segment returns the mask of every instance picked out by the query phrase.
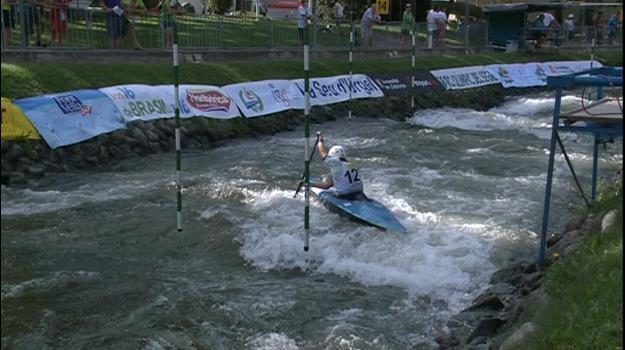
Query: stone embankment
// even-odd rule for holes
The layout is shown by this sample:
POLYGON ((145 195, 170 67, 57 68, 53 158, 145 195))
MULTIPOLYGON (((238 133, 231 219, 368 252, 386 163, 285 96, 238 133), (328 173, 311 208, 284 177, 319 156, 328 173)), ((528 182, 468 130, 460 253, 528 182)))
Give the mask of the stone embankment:
MULTIPOLYGON (((542 282, 547 268, 559 260, 565 259, 576 251, 586 238, 602 234, 616 221, 616 210, 589 216, 578 215, 568 221, 561 234, 548 238, 545 259, 545 268, 541 269, 537 262, 519 263, 507 266, 495 272, 491 277, 488 287, 481 292, 468 307, 448 320, 447 324, 439 329, 436 338, 440 349, 501 350, 510 350, 522 348, 523 342, 529 334, 536 330, 536 325, 532 322, 525 322, 540 305, 548 301, 542 282)), ((622 170, 616 174, 617 186, 622 186, 622 170)))
MULTIPOLYGON (((119 130, 73 145, 52 149, 43 141, 24 140, 20 141, 10 141, 2 140, 1 184, 11 186, 33 186, 43 177, 52 173, 97 170, 114 170, 121 160, 139 157, 149 154, 172 151, 175 149, 175 119, 162 119, 148 122, 139 121, 131 123, 126 129, 119 130)), ((181 145, 183 149, 193 149, 212 148, 229 139, 241 137, 247 137, 293 130, 304 123, 303 111, 289 111, 250 119, 240 118, 226 120, 210 119, 199 117, 182 120, 181 145)), ((501 104, 509 90, 505 90, 499 86, 458 92, 440 91, 417 95, 415 101, 416 109, 436 108, 444 106, 471 108, 478 110, 486 110, 501 104)), ((383 98, 364 100, 354 100, 351 107, 355 117, 388 118, 403 120, 410 116, 410 95, 388 95, 383 98)), ((311 108, 311 117, 314 124, 345 117, 350 106, 346 103, 311 108)))

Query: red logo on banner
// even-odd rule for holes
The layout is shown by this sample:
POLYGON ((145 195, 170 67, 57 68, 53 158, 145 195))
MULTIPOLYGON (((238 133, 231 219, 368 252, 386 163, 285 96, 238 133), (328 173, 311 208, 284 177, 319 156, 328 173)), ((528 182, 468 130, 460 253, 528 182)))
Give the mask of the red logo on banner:
POLYGON ((213 111, 222 111, 226 112, 229 111, 231 99, 220 92, 212 90, 187 90, 187 97, 186 99, 190 106, 198 110, 206 112, 213 111))

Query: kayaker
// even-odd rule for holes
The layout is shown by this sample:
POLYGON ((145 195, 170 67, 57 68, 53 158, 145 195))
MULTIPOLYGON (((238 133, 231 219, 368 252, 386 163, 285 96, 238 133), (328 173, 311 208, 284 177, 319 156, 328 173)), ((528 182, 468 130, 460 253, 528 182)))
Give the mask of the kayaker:
POLYGON ((319 132, 318 134, 319 140, 317 144, 320 156, 330 169, 331 176, 325 176, 323 181, 318 183, 311 183, 311 186, 327 189, 334 186, 335 195, 340 198, 350 200, 369 200, 364 193, 364 188, 361 175, 358 169, 348 162, 345 149, 338 145, 331 147, 328 152, 324 143, 323 135, 319 132))

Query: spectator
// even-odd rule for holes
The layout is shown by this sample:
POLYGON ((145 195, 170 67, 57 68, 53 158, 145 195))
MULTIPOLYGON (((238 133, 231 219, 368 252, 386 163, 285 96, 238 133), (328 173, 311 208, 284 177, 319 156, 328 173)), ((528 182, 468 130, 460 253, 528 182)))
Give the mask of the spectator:
POLYGON ((414 25, 415 21, 413 13, 412 14, 411 4, 407 3, 405 6, 406 8, 402 16, 401 33, 400 35, 401 39, 401 43, 402 49, 406 49, 409 45, 410 34, 410 30, 414 25))
POLYGON ((161 0, 158 6, 152 9, 152 11, 160 11, 161 19, 160 21, 162 30, 164 31, 166 38, 166 42, 165 44, 167 48, 173 48, 173 34, 174 28, 176 24, 175 22, 174 13, 177 13, 179 11, 174 9, 175 4, 172 4, 172 0, 161 0))
POLYGON ((438 11, 437 16, 437 46, 442 46, 445 35, 447 23, 448 23, 448 19, 446 13, 446 8, 442 8, 438 11))
POLYGON ((612 14, 609 20, 607 25, 608 33, 608 41, 610 45, 614 44, 615 40, 616 40, 617 32, 619 25, 619 23, 618 18, 616 14, 612 14))
POLYGON ((543 15, 543 20, 544 26, 545 28, 549 28, 553 25, 558 23, 557 22, 554 16, 549 12, 545 12, 543 15))
POLYGON ((569 14, 565 22, 566 29, 567 33, 567 40, 571 41, 574 37, 574 16, 573 14, 569 14))
POLYGON ((437 14, 439 10, 438 6, 433 8, 434 9, 430 9, 426 17, 427 23, 428 36, 427 39, 427 48, 432 50, 433 46, 433 39, 436 34, 437 28, 437 14))
POLYGON ((50 22, 51 26, 51 45, 56 41, 58 46, 61 47, 63 46, 64 37, 68 30, 68 12, 69 4, 70 0, 51 0, 50 22))
POLYGON ((122 4, 124 12, 124 25, 127 29, 128 33, 133 41, 134 49, 139 50, 143 50, 143 48, 139 42, 137 38, 135 29, 137 21, 137 14, 146 14, 146 10, 143 4, 142 0, 122 0, 122 4))
POLYGON ((42 43, 41 38, 41 13, 43 12, 43 8, 40 2, 36 0, 24 0, 20 2, 21 4, 21 9, 24 14, 24 20, 25 22, 23 28, 25 33, 26 39, 26 46, 28 46, 30 38, 33 33, 35 34, 35 45, 39 47, 45 47, 46 45, 42 43))
POLYGON ((341 25, 344 18, 344 8, 341 3, 337 0, 334 5, 334 12, 335 22, 337 30, 342 37, 343 33, 341 29, 341 25))
POLYGON ((375 1, 374 3, 373 1, 364 13, 362 17, 361 22, 362 35, 364 40, 369 46, 373 45, 373 24, 381 20, 380 15, 377 13, 375 1))
POLYGON ((298 8, 298 30, 300 41, 300 42, 303 46, 304 40, 304 31, 306 24, 306 22, 309 17, 309 13, 308 9, 305 5, 305 4, 304 0, 300 0, 300 4, 298 8))
POLYGON ((106 13, 106 19, 108 42, 109 49, 119 49, 121 46, 123 20, 122 16, 123 12, 122 6, 120 0, 100 0, 101 7, 103 8, 106 13))
POLYGON ((603 34, 603 26, 601 22, 602 12, 597 12, 597 13, 593 21, 594 37, 597 45, 601 45, 601 42, 603 34))
POLYGON ((2 48, 6 48, 10 46, 12 37, 12 25, 13 25, 11 9, 11 5, 8 0, 2 0, 2 5, 3 19, 2 17, 3 26, 2 48))
POLYGON ((536 42, 535 48, 540 48, 545 40, 546 34, 546 29, 544 19, 544 14, 540 14, 533 22, 530 31, 530 39, 535 40, 536 42))

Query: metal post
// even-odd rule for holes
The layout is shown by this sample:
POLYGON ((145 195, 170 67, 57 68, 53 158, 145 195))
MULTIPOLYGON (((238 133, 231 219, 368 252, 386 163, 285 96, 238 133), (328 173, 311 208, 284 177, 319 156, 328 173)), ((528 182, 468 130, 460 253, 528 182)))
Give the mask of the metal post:
POLYGON ((465 26, 464 24, 465 36, 465 54, 469 54, 469 4, 469 0, 465 0, 465 16, 464 20, 465 26))
POLYGON ((550 149, 545 197, 542 226, 539 251, 539 264, 542 269, 544 266, 544 262, 546 245, 550 203, 551 190, 552 186, 555 151, 561 103, 562 89, 558 88, 556 92, 552 128, 551 132, 550 149))
POLYGON ((596 136, 595 135, 593 150, 593 160, 592 177, 591 198, 591 203, 594 202, 596 194, 596 190, 598 161, 598 155, 599 143, 600 143, 596 136))
POLYGON ((175 133, 176 159, 176 178, 177 200, 177 230, 182 232, 182 199, 181 170, 181 145, 180 138, 181 136, 180 131, 181 127, 180 116, 179 80, 178 55, 177 27, 174 22, 173 31, 173 54, 174 76, 175 120, 176 124, 175 133))
POLYGON ((304 218, 305 238, 304 251, 309 251, 309 232, 310 210, 310 161, 308 158, 310 143, 310 93, 309 70, 309 50, 308 27, 307 21, 305 21, 304 28, 304 72, 305 106, 305 147, 304 154, 305 168, 304 172, 305 174, 304 178, 305 186, 305 207, 304 218))
POLYGON ((349 107, 348 114, 348 120, 351 120, 352 116, 352 68, 353 54, 352 49, 353 51, 354 33, 354 25, 352 20, 349 41, 349 86, 348 84, 349 92, 349 98, 348 103, 349 107))

